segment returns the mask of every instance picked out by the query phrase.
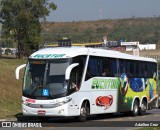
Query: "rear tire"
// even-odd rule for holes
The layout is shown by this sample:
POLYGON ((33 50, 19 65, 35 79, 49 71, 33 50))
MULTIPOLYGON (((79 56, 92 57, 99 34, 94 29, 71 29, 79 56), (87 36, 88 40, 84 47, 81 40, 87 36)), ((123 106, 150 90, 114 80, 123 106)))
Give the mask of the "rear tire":
POLYGON ((139 105, 137 100, 135 100, 133 106, 133 110, 130 112, 132 116, 137 116, 139 111, 139 105))
POLYGON ((139 115, 143 116, 146 112, 147 106, 146 100, 145 102, 143 99, 141 106, 139 110, 139 115))
POLYGON ((87 102, 83 102, 80 110, 80 116, 77 117, 78 121, 83 122, 87 120, 87 116, 89 115, 89 107, 87 102))

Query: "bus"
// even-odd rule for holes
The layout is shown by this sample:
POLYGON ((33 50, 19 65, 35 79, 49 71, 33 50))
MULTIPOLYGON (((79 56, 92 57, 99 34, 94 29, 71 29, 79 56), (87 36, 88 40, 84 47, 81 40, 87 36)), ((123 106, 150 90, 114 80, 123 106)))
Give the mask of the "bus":
POLYGON ((49 117, 76 117, 80 121, 85 121, 89 115, 111 113, 129 113, 134 116, 144 115, 147 109, 151 109, 157 107, 159 95, 158 94, 158 69, 157 60, 150 58, 146 58, 127 54, 116 51, 101 49, 78 47, 58 47, 56 48, 45 48, 38 51, 29 56, 27 64, 21 65, 16 69, 16 78, 19 79, 19 72, 21 68, 25 67, 25 71, 23 81, 22 94, 22 111, 24 116, 36 116, 43 120, 49 117))

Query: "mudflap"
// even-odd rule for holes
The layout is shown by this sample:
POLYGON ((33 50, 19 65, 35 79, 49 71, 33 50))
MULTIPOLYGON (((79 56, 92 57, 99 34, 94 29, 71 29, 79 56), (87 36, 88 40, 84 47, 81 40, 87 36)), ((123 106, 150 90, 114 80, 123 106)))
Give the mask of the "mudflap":
POLYGON ((159 98, 158 93, 153 99, 149 101, 148 106, 149 111, 151 109, 157 108, 160 108, 160 96, 159 98))
POLYGON ((158 98, 158 107, 160 110, 160 95, 158 98))

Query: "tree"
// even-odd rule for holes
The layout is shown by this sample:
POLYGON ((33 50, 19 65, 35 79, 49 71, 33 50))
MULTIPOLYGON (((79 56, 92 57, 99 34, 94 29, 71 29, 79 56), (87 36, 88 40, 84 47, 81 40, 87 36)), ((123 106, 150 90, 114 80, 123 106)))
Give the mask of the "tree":
POLYGON ((32 51, 37 50, 39 44, 41 40, 41 35, 40 37, 41 31, 41 21, 45 20, 45 17, 49 15, 50 11, 54 10, 58 7, 53 3, 50 3, 49 0, 2 0, 1 4, 2 6, 2 8, 0 12, 0 21, 2 24, 2 36, 5 38, 10 37, 14 39, 17 43, 18 49, 18 57, 20 58, 24 56, 28 56, 32 51))

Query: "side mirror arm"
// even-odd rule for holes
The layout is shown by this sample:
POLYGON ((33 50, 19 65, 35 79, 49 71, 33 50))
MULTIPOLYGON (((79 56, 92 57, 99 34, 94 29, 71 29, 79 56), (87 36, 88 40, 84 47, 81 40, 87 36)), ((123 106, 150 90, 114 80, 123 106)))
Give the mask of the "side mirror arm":
POLYGON ((22 64, 24 65, 21 65, 16 68, 15 74, 17 81, 19 78, 19 73, 22 68, 26 67, 26 64, 22 64))
POLYGON ((71 65, 67 67, 65 74, 65 79, 68 80, 69 80, 71 71, 73 68, 79 65, 79 63, 73 63, 75 64, 71 64, 71 65))

